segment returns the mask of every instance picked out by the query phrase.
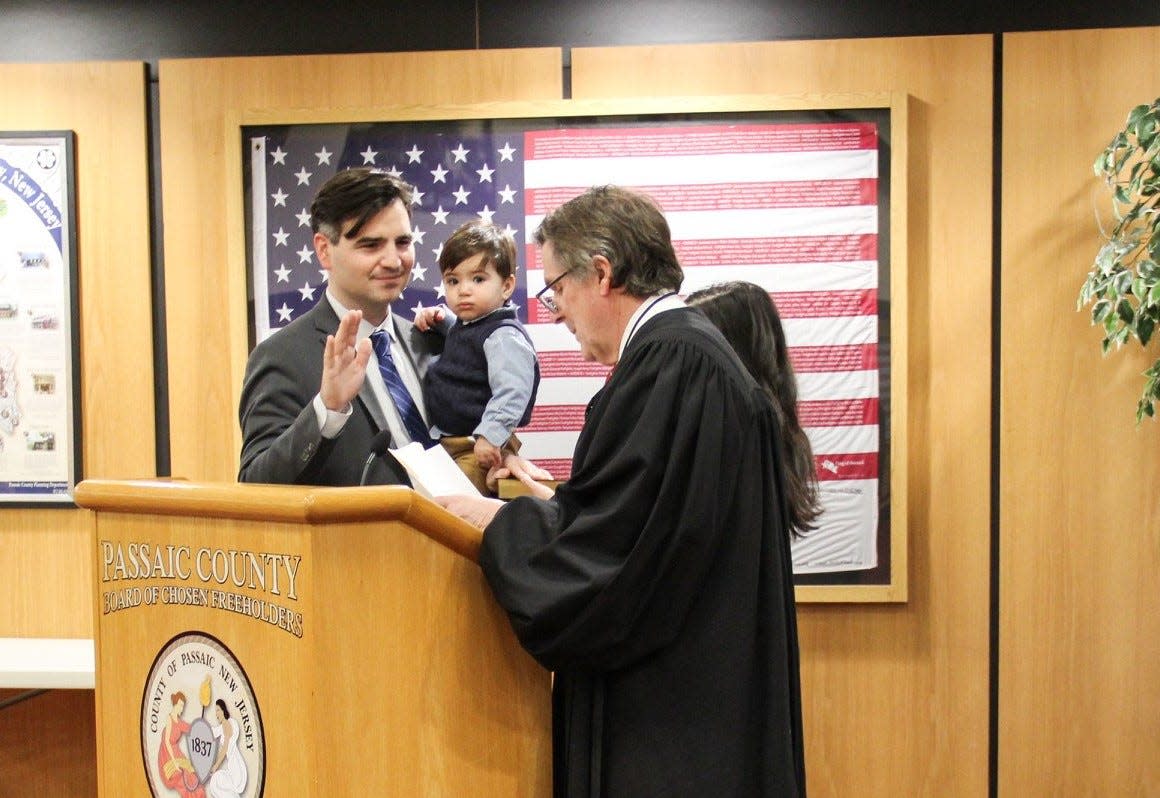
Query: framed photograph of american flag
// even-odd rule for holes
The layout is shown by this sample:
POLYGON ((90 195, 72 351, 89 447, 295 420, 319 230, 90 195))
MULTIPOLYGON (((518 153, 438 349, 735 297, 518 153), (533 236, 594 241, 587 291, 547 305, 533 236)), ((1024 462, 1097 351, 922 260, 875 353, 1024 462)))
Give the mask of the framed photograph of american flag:
POLYGON ((540 358, 542 380, 531 422, 518 431, 524 455, 565 481, 587 401, 604 382, 607 368, 582 361, 575 340, 532 299, 545 282, 533 233, 544 214, 593 185, 616 184, 648 193, 665 212, 685 274, 683 294, 723 281, 746 280, 767 289, 781 314, 798 382, 799 415, 813 447, 823 511, 818 528, 794 543, 794 571, 800 601, 906 601, 906 95, 866 95, 712 97, 388 108, 305 118, 283 113, 248 114, 236 124, 247 268, 251 347, 307 310, 325 294, 325 275, 313 251, 308 207, 318 186, 339 170, 367 166, 397 174, 415 187, 412 221, 417 256, 412 281, 394 309, 408 318, 443 298, 437 258, 447 236, 466 220, 485 219, 509 230, 521 245, 515 303, 540 358))
POLYGON ((74 140, 73 131, 0 132, 0 502, 11 505, 73 507, 72 490, 81 475, 78 299, 74 140))

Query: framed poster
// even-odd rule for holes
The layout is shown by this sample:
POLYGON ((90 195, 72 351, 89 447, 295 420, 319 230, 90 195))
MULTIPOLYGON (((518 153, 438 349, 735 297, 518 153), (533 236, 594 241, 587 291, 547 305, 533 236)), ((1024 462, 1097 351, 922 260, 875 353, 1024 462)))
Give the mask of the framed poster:
POLYGON ((818 529, 794 543, 795 582, 802 601, 902 601, 906 600, 905 511, 905 97, 886 94, 815 98, 748 97, 514 104, 440 108, 380 109, 328 119, 249 114, 229 131, 240 136, 239 180, 242 189, 251 347, 314 305, 325 294, 325 275, 313 252, 309 207, 317 187, 341 169, 366 166, 394 173, 416 187, 412 218, 417 256, 411 284, 393 309, 407 317, 443 297, 437 261, 443 240, 464 221, 483 218, 509 230, 521 244, 515 303, 540 357, 542 380, 531 422, 519 431, 523 455, 565 480, 587 402, 604 382, 608 367, 581 361, 576 341, 533 298, 545 281, 532 235, 544 214, 593 185, 614 183, 650 194, 665 213, 685 275, 683 294, 728 279, 751 281, 770 291, 782 317, 799 385, 799 413, 814 450, 823 509, 818 529))
POLYGON ((79 438, 79 346, 75 206, 74 132, 70 131, 0 132, 0 503, 72 506, 71 492, 81 473, 79 438))

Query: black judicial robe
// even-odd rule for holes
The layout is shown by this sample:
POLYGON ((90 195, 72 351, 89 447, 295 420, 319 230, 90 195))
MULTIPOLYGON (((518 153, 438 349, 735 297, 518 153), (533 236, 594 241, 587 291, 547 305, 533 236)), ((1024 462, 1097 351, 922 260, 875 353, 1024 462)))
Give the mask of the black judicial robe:
POLYGON ((655 315, 636 331, 606 387, 593 398, 575 450, 572 476, 549 501, 524 496, 505 504, 485 531, 480 565, 525 648, 555 675, 553 699, 554 781, 556 798, 767 797, 805 796, 797 636, 786 514, 781 497, 781 448, 772 407, 718 331, 697 310, 677 309, 655 315))

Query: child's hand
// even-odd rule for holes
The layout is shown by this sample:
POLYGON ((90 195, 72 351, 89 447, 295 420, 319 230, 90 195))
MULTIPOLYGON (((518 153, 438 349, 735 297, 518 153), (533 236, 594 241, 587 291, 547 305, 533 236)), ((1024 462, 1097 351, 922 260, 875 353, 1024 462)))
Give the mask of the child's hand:
POLYGON ((480 436, 475 439, 474 454, 478 463, 482 466, 489 469, 494 468, 501 464, 501 449, 493 445, 484 436, 480 436))
POLYGON ((416 311, 414 322, 415 327, 422 332, 427 332, 436 324, 442 321, 444 317, 444 313, 441 307, 423 307, 416 311))

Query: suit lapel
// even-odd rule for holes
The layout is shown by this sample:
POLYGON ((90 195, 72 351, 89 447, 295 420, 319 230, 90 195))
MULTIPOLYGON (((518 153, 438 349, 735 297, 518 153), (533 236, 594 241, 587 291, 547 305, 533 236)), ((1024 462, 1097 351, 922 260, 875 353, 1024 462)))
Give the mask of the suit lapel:
POLYGON ((397 314, 392 313, 392 321, 397 339, 408 359, 413 371, 421 383, 425 375, 430 353, 419 350, 412 338, 414 327, 411 323, 399 318, 397 314))

